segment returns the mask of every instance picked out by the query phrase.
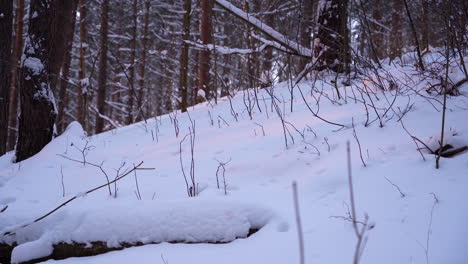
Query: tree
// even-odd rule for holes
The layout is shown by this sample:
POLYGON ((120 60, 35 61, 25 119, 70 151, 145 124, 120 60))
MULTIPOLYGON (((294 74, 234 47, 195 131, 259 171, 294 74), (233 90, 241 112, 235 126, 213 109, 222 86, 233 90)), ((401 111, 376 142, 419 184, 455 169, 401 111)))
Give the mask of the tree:
POLYGON ((103 0, 101 7, 101 20, 100 37, 100 41, 99 48, 100 46, 99 61, 99 71, 98 84, 97 107, 98 111, 96 119, 96 133, 101 133, 104 127, 102 115, 106 115, 105 108, 106 89, 107 81, 107 61, 108 39, 108 20, 109 0, 103 0))
POLYGON ((89 80, 86 76, 86 70, 85 57, 87 53, 88 48, 87 37, 87 0, 79 0, 80 19, 79 42, 79 71, 77 91, 77 104, 76 117, 77 121, 82 125, 85 131, 87 130, 87 122, 88 94, 88 88, 89 80))
POLYGON ((52 86, 62 64, 66 41, 66 33, 69 28, 68 24, 71 23, 72 1, 48 0, 31 1, 28 19, 29 23, 23 56, 19 79, 21 112, 19 120, 19 126, 18 141, 16 151, 16 161, 18 162, 26 159, 38 153, 53 137, 56 114, 55 101, 52 92, 52 86))
POLYGON ((62 76, 60 82, 59 98, 58 105, 59 105, 57 121, 57 127, 58 133, 61 133, 69 122, 67 121, 68 119, 65 113, 69 104, 69 97, 67 91, 69 86, 70 78, 70 69, 72 57, 72 50, 73 46, 74 32, 76 21, 77 5, 77 1, 73 1, 73 6, 72 19, 70 24, 70 28, 68 32, 66 48, 62 68, 62 76))
POLYGON ((17 137, 17 119, 19 95, 19 89, 17 83, 20 61, 22 55, 23 45, 24 9, 24 0, 18 0, 17 2, 15 20, 15 46, 14 53, 13 70, 11 84, 10 100, 9 113, 9 125, 10 129, 8 135, 8 144, 7 149, 11 150, 15 148, 17 137))
POLYGON ((390 59, 394 59, 401 56, 402 52, 403 43, 402 41, 403 37, 402 30, 402 22, 403 4, 402 0, 392 0, 391 28, 390 49, 390 59))
POLYGON ((325 0, 318 21, 319 28, 318 29, 315 47, 316 48, 315 55, 318 61, 317 66, 317 70, 329 69, 338 72, 343 72, 347 69, 349 62, 349 45, 347 36, 349 31, 347 24, 347 0, 325 0))
MULTIPOLYGON (((210 86, 210 59, 211 53, 209 49, 204 49, 199 52, 199 70, 198 91, 204 91, 206 99, 210 99, 212 90, 210 86)), ((211 44, 212 40, 212 0, 201 0, 201 10, 202 8, 201 17, 201 26, 200 39, 203 45, 211 44)))
POLYGON ((5 0, 0 6, 0 49, 0 155, 3 155, 6 151, 7 147, 8 129, 9 104, 11 73, 11 48, 12 36, 13 6, 13 0, 5 0))
POLYGON ((190 26, 191 10, 192 0, 184 0, 184 10, 185 12, 183 18, 183 37, 182 50, 179 61, 180 65, 179 90, 180 88, 180 108, 183 112, 187 112, 188 102, 188 67, 189 45, 184 41, 188 41, 190 37, 190 26))
POLYGON ((134 113, 133 113, 135 94, 135 69, 136 59, 137 37, 137 11, 138 13, 137 4, 137 0, 134 0, 133 3, 132 25, 131 32, 130 51, 131 51, 130 57, 129 76, 128 80, 129 84, 129 91, 128 106, 127 125, 132 124, 134 120, 134 113))
MULTIPOLYGON (((301 3, 301 24, 300 22, 301 31, 300 35, 301 41, 301 45, 310 49, 311 43, 312 27, 314 19, 313 10, 313 0, 302 0, 301 3)), ((299 70, 303 70, 305 67, 308 62, 309 64, 310 59, 303 57, 300 59, 299 66, 299 70)))
POLYGON ((145 0, 145 12, 144 19, 143 34, 141 44, 142 42, 141 53, 142 53, 141 57, 141 61, 139 65, 139 71, 138 82, 139 88, 137 100, 137 106, 140 112, 139 117, 141 117, 136 119, 141 121, 141 118, 145 118, 142 113, 144 112, 142 108, 144 104, 143 99, 145 92, 146 92, 145 81, 146 65, 147 61, 149 32, 150 4, 150 0, 145 0))

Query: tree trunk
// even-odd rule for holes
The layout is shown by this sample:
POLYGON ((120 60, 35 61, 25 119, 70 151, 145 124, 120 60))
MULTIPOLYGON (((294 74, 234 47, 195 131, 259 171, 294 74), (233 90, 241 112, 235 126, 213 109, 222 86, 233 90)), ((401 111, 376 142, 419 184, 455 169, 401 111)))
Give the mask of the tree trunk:
POLYGON ((347 39, 346 35, 348 34, 347 19, 347 12, 342 11, 347 9, 348 0, 325 0, 321 13, 318 20, 319 27, 315 46, 316 50, 314 56, 318 57, 317 70, 329 69, 336 72, 344 72, 347 68, 345 58, 349 57, 348 43, 345 43, 347 39))
MULTIPOLYGON (((198 98, 199 102, 204 100, 202 99, 210 99, 212 90, 210 86, 210 74, 209 76, 210 68, 210 57, 211 53, 208 49, 204 49, 199 52, 199 76, 197 97, 203 90, 206 98, 198 98)), ((202 44, 207 45, 212 43, 212 35, 211 31, 212 27, 212 0, 201 0, 201 10, 202 8, 201 17, 201 30, 200 37, 202 44)))
MULTIPOLYGON (((313 10, 313 0, 302 0, 301 17, 300 29, 300 33, 301 45, 304 47, 311 48, 311 33, 314 19, 313 10)), ((305 68, 306 64, 310 62, 310 59, 308 58, 301 57, 300 60, 299 66, 299 70, 301 71, 305 68)))
POLYGON ((371 25, 370 29, 370 33, 372 40, 372 42, 375 48, 375 55, 373 52, 372 56, 374 61, 376 62, 385 57, 385 51, 383 33, 382 27, 378 24, 375 22, 382 23, 382 12, 381 14, 382 5, 381 0, 374 0, 372 14, 373 23, 371 25))
POLYGON ((87 43, 87 7, 86 7, 88 0, 79 0, 80 12, 80 33, 79 56, 79 72, 78 76, 77 97, 78 95, 76 116, 77 120, 82 126, 84 130, 87 130, 87 117, 88 81, 89 81, 86 77, 86 69, 85 58, 87 51, 88 44, 87 43))
POLYGON ((0 156, 6 153, 7 145, 8 129, 9 107, 10 85, 12 68, 11 61, 12 40, 13 6, 13 0, 4 0, 0 6, 0 57, 0 156))
POLYGON ((18 142, 16 152, 16 161, 18 162, 26 159, 38 153, 44 146, 50 142, 53 136, 53 129, 56 116, 56 111, 52 88, 53 80, 57 75, 63 60, 66 33, 69 28, 67 26, 70 21, 72 10, 72 1, 48 0, 41 1, 32 1, 30 5, 29 18, 29 27, 23 56, 23 60, 20 72, 20 91, 21 113, 19 120, 19 127, 18 142))
POLYGON ((13 71, 11 83, 10 101, 9 112, 9 125, 10 129, 8 135, 8 150, 11 150, 15 148, 17 136, 18 110, 19 95, 18 80, 18 75, 20 62, 22 54, 23 46, 23 35, 24 19, 23 21, 24 13, 24 0, 18 0, 16 10, 16 23, 15 50, 15 59, 13 67, 13 71))
POLYGON ((145 85, 145 75, 147 59, 148 48, 149 30, 150 4, 151 4, 149 0, 145 0, 145 10, 143 31, 142 44, 142 50, 141 61, 139 65, 139 78, 138 80, 139 88, 137 100, 137 105, 139 113, 138 116, 139 116, 138 120, 143 120, 141 119, 146 117, 142 114, 143 112, 142 105, 143 107, 143 98, 146 90, 145 85))
POLYGON ((134 119, 133 110, 134 106, 135 92, 135 86, 134 88, 135 80, 135 73, 136 51, 137 29, 137 0, 133 0, 133 15, 132 13, 133 20, 132 31, 131 29, 132 34, 132 38, 130 44, 131 53, 130 57, 129 78, 128 83, 129 81, 129 91, 128 106, 127 125, 132 124, 134 119))
MULTIPOLYGON (((180 102, 180 108, 183 112, 187 112, 188 102, 188 67, 189 45, 183 41, 182 46, 182 50, 179 61, 180 63, 180 70, 179 85, 181 101, 180 102)), ((192 0, 184 0, 184 9, 185 11, 183 21, 183 40, 190 40, 190 26, 191 10, 192 0)))
POLYGON ((66 48, 64 59, 62 67, 62 77, 60 80, 59 101, 58 99, 59 108, 57 120, 57 128, 59 134, 66 128, 66 126, 69 122, 65 114, 66 107, 69 103, 69 98, 67 93, 69 80, 70 70, 71 61, 74 35, 74 30, 76 22, 77 4, 79 3, 75 0, 73 2, 73 9, 70 26, 68 33, 66 48))
POLYGON ((392 23, 391 31, 390 50, 390 59, 394 59, 401 56, 403 44, 402 41, 403 38, 402 33, 402 20, 403 4, 402 0, 392 0, 392 15, 391 19, 392 23))
POLYGON ((422 21, 421 25, 422 27, 421 32, 422 36, 421 43, 421 49, 424 50, 428 49, 429 45, 430 34, 429 27, 429 0, 421 0, 422 10, 422 21))
POLYGON ((109 0, 103 0, 101 6, 101 17, 100 38, 100 42, 99 46, 100 51, 99 56, 99 71, 98 84, 97 105, 98 113, 96 117, 96 126, 95 128, 96 134, 102 132, 104 127, 104 119, 99 116, 107 114, 106 113, 105 101, 106 97, 107 73, 107 64, 108 56, 107 58, 108 42, 108 18, 109 4, 109 0))

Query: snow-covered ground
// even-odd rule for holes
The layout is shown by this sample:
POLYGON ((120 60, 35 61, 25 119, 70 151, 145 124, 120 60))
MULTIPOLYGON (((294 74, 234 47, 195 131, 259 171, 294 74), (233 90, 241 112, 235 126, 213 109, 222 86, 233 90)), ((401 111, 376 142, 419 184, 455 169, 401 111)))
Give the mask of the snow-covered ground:
MULTIPOLYGON (((431 95, 421 90, 426 82, 409 82, 395 97, 395 91, 377 92, 367 98, 370 126, 364 127, 367 116, 360 94, 353 95, 349 86, 346 90, 347 102, 333 103, 328 99, 336 97, 334 85, 317 80, 316 87, 325 94, 311 96, 312 81, 302 81, 294 90, 293 109, 291 113, 288 83, 277 84, 273 90, 278 102, 278 109, 271 106, 271 94, 264 89, 258 92, 260 112, 257 106, 253 107, 253 120, 249 118, 245 103, 246 93, 240 92, 232 100, 232 110, 228 100, 222 97, 217 104, 203 104, 195 106, 188 112, 168 115, 90 137, 85 137, 79 123, 73 123, 64 134, 55 139, 37 155, 20 163, 11 163, 13 152, 0 158, 0 209, 9 206, 0 216, 0 233, 15 232, 14 236, 0 236, 0 242, 21 244, 14 249, 12 260, 18 262, 50 254, 53 244, 61 242, 86 243, 101 240, 111 247, 124 243, 156 243, 90 257, 50 260, 45 263, 279 263, 299 263, 299 249, 291 182, 297 181, 305 248, 305 263, 352 263, 357 239, 351 222, 347 219, 350 203, 346 157, 346 141, 350 141, 357 220, 364 221, 367 214, 372 228, 366 232, 367 239, 360 263, 468 263, 468 153, 440 160, 441 169, 435 169, 435 157, 423 149, 424 161, 415 144, 398 120, 400 115, 408 110, 403 118, 404 126, 414 137, 433 145, 440 133, 442 96, 431 95), (139 170, 106 188, 84 195, 86 191, 105 183, 106 178, 99 168, 66 159, 84 160, 81 150, 86 146, 86 161, 102 166, 110 181, 143 160, 143 167, 155 170, 139 170), (187 197, 186 185, 181 168, 180 151, 182 146, 182 163, 190 185, 191 149, 189 135, 190 119, 195 122, 194 155, 194 175, 199 196, 187 197), (46 218, 25 228, 19 228, 76 195, 76 199, 46 218), (300 88, 313 111, 318 110, 315 98, 320 100, 319 116, 331 122, 342 124, 344 128, 324 122, 311 113, 302 99, 300 88), (286 149, 283 126, 276 110, 283 112, 288 132, 286 149), (222 176, 223 168, 219 168, 219 190, 216 177, 219 162, 225 163, 226 195, 222 176), (362 158, 352 128, 352 122, 361 146, 362 158), (383 125, 378 120, 371 103, 375 104, 383 125), (224 244, 166 242, 229 242, 224 244), (261 230, 246 238, 249 230, 256 228, 261 230), (174 122, 178 122, 179 134, 175 135, 174 122), (233 111, 238 114, 238 122, 234 117, 233 111)), ((468 84, 461 87, 462 95, 447 98, 446 139, 456 146, 468 145, 468 84)), ((254 92, 250 91, 251 100, 255 101, 254 92)), ((413 73, 406 72, 402 79, 413 73)))

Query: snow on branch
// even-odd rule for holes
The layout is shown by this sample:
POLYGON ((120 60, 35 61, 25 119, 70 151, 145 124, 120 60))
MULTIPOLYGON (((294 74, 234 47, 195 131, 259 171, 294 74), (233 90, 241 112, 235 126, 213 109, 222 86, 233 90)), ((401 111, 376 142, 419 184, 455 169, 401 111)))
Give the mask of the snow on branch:
POLYGON ((263 51, 266 47, 270 46, 270 45, 266 43, 254 49, 250 49, 232 48, 224 46, 209 44, 205 45, 200 43, 186 40, 184 40, 184 42, 198 49, 205 50, 214 51, 219 54, 225 55, 236 54, 244 54, 244 55, 248 54, 257 53, 263 51))
POLYGON ((312 51, 308 48, 304 47, 298 43, 291 40, 282 34, 278 32, 258 19, 247 13, 238 8, 232 4, 225 0, 215 0, 216 5, 217 4, 235 16, 241 19, 262 32, 266 35, 271 38, 276 42, 287 48, 289 50, 294 54, 305 57, 312 57, 312 51))

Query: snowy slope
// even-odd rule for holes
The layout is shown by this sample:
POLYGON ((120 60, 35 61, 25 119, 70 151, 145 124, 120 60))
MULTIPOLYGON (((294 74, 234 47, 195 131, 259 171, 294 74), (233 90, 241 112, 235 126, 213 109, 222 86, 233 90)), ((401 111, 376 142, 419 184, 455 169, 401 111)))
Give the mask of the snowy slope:
MULTIPOLYGON (((332 103, 325 97, 335 98, 334 86, 327 82, 317 81, 316 85, 324 94, 311 96, 312 81, 304 81, 294 88, 293 112, 290 111, 290 96, 288 83, 278 84, 273 90, 280 110, 285 116, 291 136, 287 135, 288 145, 286 149, 282 124, 271 102, 271 95, 265 90, 258 91, 261 113, 255 105, 251 121, 243 101, 247 94, 240 91, 232 100, 233 111, 239 114, 237 122, 225 97, 216 104, 197 105, 187 113, 172 114, 86 138, 77 122, 35 156, 18 164, 11 164, 12 152, 0 158, 0 209, 9 206, 0 216, 0 232, 13 231, 17 235, 0 237, 0 242, 23 244, 13 251, 13 261, 21 261, 49 254, 53 243, 105 241, 111 247, 124 242, 161 243, 130 248, 97 256, 46 262, 71 263, 204 263, 299 263, 299 250, 290 183, 297 180, 304 235, 306 263, 348 263, 352 261, 357 240, 351 223, 346 219, 350 202, 346 161, 346 140, 351 142, 353 176, 358 219, 363 221, 366 214, 375 227, 367 232, 368 239, 362 257, 362 263, 466 263, 468 259, 468 204, 468 153, 441 159, 441 169, 435 170, 435 157, 424 151, 424 162, 413 141, 398 121, 399 112, 412 105, 403 119, 405 126, 411 134, 428 143, 440 134, 442 97, 420 91, 426 83, 414 81, 396 95, 394 91, 371 93, 373 101, 382 120, 383 127, 376 121, 364 128, 367 117, 364 105, 355 99, 348 86, 346 102, 332 103), (22 229, 17 227, 44 214, 68 199, 107 182, 99 168, 69 160, 59 155, 82 161, 83 146, 90 147, 85 157, 88 162, 101 164, 111 180, 120 172, 142 161, 144 167, 156 169, 131 174, 117 183, 117 198, 109 195, 109 190, 105 188, 78 198, 45 219, 22 229), (189 199, 180 164, 179 148, 181 140, 189 133, 190 119, 195 120, 194 170, 199 196, 189 199), (345 125, 344 129, 324 122, 313 116, 302 99, 299 88, 315 112, 317 108, 314 98, 321 97, 319 116, 329 121, 345 125), (218 161, 225 162, 227 191, 225 196, 221 175, 219 190, 216 179, 218 161), (168 244, 175 241, 196 242, 230 241, 241 237, 228 244, 168 244), (361 145, 363 165, 351 126, 352 122, 361 145), (181 131, 176 138, 173 122, 175 115, 181 131), (250 228, 262 228, 256 234, 244 239, 250 228), (416 90, 423 96, 414 96, 416 90)), ((455 145, 468 145, 468 88, 465 83, 462 96, 449 97, 445 130, 455 145)), ((182 163, 188 177, 190 169, 190 141, 188 136, 182 143, 182 163)), ((369 108, 370 122, 378 116, 369 108)), ((252 101, 255 93, 249 91, 252 101)))

